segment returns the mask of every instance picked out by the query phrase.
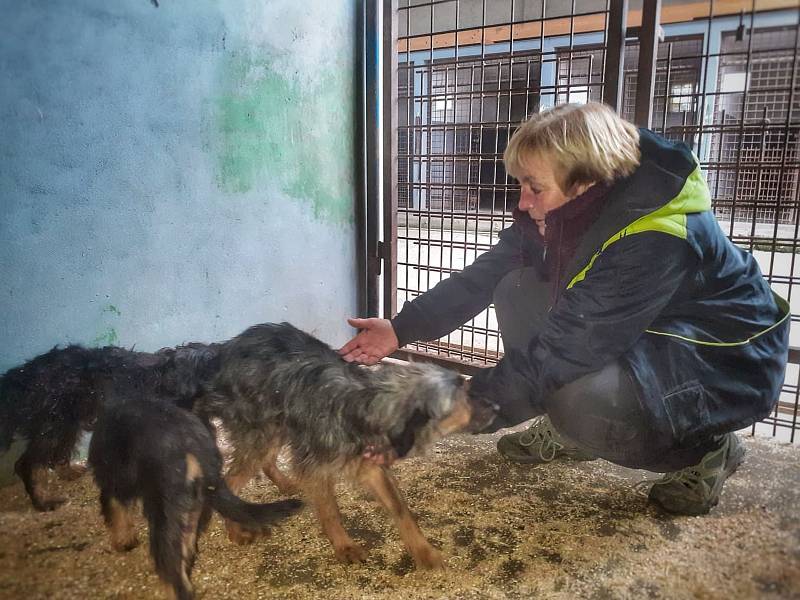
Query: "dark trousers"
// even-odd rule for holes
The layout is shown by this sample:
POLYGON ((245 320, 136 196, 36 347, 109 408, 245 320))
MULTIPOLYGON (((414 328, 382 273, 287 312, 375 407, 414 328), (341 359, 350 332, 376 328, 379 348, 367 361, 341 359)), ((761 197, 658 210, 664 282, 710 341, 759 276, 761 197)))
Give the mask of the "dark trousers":
MULTIPOLYGON (((615 361, 562 387, 543 400, 540 407, 548 416, 559 433, 576 445, 594 455, 623 466, 661 472, 673 471, 698 463, 705 454, 718 446, 719 442, 711 439, 699 444, 685 447, 665 431, 671 429, 657 422, 658 417, 644 407, 632 377, 620 363, 615 361)), ((526 268, 512 271, 495 288, 494 303, 505 349, 525 349, 532 338, 539 333, 545 321, 549 305, 551 292, 548 284, 541 281, 535 269, 526 268)))

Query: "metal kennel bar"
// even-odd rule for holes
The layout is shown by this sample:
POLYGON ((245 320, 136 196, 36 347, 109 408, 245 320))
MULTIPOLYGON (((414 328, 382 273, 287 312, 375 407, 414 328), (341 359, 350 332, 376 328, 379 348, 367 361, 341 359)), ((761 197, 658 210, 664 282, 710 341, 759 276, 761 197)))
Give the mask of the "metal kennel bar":
MULTIPOLYGON (((569 101, 603 98, 603 70, 611 2, 574 1, 548 4, 541 1, 400 0, 398 7, 397 169, 396 204, 397 226, 397 304, 385 303, 385 314, 393 314, 404 300, 412 299, 495 244, 497 232, 510 224, 510 212, 519 197, 516 187, 506 176, 501 157, 508 139, 518 123, 543 106, 569 101), (590 51, 582 50, 584 41, 591 43, 590 51)), ((492 364, 503 352, 493 307, 441 340, 413 345, 411 349, 468 364, 492 364)), ((624 28, 620 20, 615 31, 619 43, 613 60, 619 73, 624 28)))
MULTIPOLYGON (((792 305, 792 321, 800 320, 798 214, 800 207, 800 94, 798 48, 800 13, 796 0, 726 0, 687 2, 597 0, 396 0, 389 16, 397 38, 391 42, 396 61, 389 74, 395 76, 390 155, 394 174, 384 169, 384 241, 393 257, 389 273, 384 267, 383 315, 393 316, 402 305, 466 265, 497 241, 497 232, 510 224, 510 213, 518 198, 517 184, 506 176, 501 157, 510 136, 521 121, 542 108, 566 102, 606 101, 626 118, 688 144, 698 157, 711 188, 714 209, 723 229, 737 245, 755 254, 769 283, 792 305), (639 60, 642 46, 653 51, 639 60)), ((401 356, 418 355, 439 360, 466 372, 494 363, 504 352, 492 306, 459 329, 436 341, 410 345, 401 356)), ((764 423, 774 435, 795 441, 799 429, 798 352, 793 350, 779 407, 764 423)), ((792 346, 800 346, 800 331, 792 335, 792 346)))

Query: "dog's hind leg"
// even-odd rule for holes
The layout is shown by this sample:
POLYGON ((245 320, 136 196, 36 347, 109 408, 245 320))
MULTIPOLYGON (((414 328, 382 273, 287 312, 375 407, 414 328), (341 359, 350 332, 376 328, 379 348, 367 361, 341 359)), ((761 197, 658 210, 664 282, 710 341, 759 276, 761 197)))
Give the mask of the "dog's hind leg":
POLYGON ((181 478, 168 469, 158 486, 158 492, 145 496, 144 505, 150 528, 150 548, 156 571, 162 581, 167 587, 169 596, 180 600, 191 600, 194 596, 193 588, 190 577, 197 553, 197 542, 201 527, 207 523, 208 514, 203 487, 204 477, 202 467, 194 454, 188 452, 185 457, 185 470, 181 478))
POLYGON ((26 491, 35 509, 39 511, 52 511, 67 500, 62 496, 53 496, 48 494, 47 488, 48 470, 45 463, 40 463, 35 457, 35 448, 32 441, 29 446, 16 462, 14 468, 15 472, 23 482, 26 491))
MULTIPOLYGON (((226 484, 233 494, 238 495, 240 490, 251 480, 256 473, 258 467, 254 467, 250 461, 234 460, 228 473, 225 477, 226 484)), ((246 545, 251 543, 259 536, 258 532, 253 531, 246 529, 239 524, 229 519, 225 519, 225 525, 229 540, 234 543, 240 545, 246 545)))
POLYGON ((441 553, 429 543, 422 533, 410 512, 404 499, 394 479, 387 469, 367 461, 362 461, 357 473, 358 480, 368 489, 390 514, 397 525, 400 535, 418 568, 439 568, 443 566, 443 561, 441 553))
POLYGON ((346 532, 341 521, 341 514, 335 496, 335 491, 332 479, 328 476, 314 478, 302 479, 301 484, 305 496, 313 503, 323 531, 333 545, 336 557, 339 561, 347 563, 359 563, 365 561, 366 553, 346 532))
POLYGON ((187 513, 182 526, 182 572, 185 573, 185 580, 189 582, 191 573, 196 559, 198 546, 198 538, 200 534, 200 522, 203 516, 203 504, 202 500, 198 499, 198 503, 187 513))
POLYGON ((110 532, 112 547, 118 551, 127 551, 132 549, 138 545, 138 539, 135 531, 132 512, 132 503, 128 502, 123 502, 112 496, 105 491, 101 491, 100 498, 101 510, 106 524, 110 532))
POLYGON ((209 502, 206 500, 201 511, 198 519, 197 534, 198 537, 206 530, 213 514, 213 510, 209 502))
POLYGON ((268 451, 262 465, 262 469, 264 473, 276 486, 281 493, 289 495, 297 494, 298 490, 296 483, 288 476, 278 468, 276 463, 280 448, 278 447, 271 447, 268 451))
POLYGON ((235 462, 231 467, 225 477, 226 483, 228 487, 234 494, 238 495, 239 491, 248 484, 254 476, 256 471, 250 464, 243 464, 239 462, 235 462))
POLYGON ((205 499, 203 488, 203 471, 194 454, 187 454, 186 483, 188 487, 191 500, 191 505, 184 518, 181 525, 182 537, 182 570, 186 575, 186 579, 188 582, 197 554, 198 538, 207 524, 210 516, 209 511, 209 506, 205 499))
POLYGON ((192 600, 194 596, 192 584, 190 578, 191 565, 194 560, 194 551, 196 540, 196 530, 191 528, 193 520, 190 512, 184 513, 177 508, 186 498, 172 498, 146 504, 145 511, 148 516, 150 531, 150 550, 155 566, 155 570, 165 587, 168 597, 180 600, 192 600))

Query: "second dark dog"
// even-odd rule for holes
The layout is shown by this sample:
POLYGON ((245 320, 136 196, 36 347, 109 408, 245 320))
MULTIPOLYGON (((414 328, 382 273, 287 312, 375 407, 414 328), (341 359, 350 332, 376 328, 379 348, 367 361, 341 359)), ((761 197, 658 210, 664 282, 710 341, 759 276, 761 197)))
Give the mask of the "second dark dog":
POLYGON ((69 465, 82 430, 91 430, 110 387, 147 398, 155 394, 166 394, 184 408, 190 408, 195 395, 203 382, 210 378, 217 369, 218 346, 194 343, 153 353, 137 352, 118 347, 88 348, 76 345, 53 349, 5 373, 0 379, 0 451, 7 449, 15 436, 27 441, 27 447, 15 464, 15 471, 22 480, 35 508, 43 511, 52 510, 65 500, 48 493, 45 483, 49 468, 56 468, 60 475, 69 478, 79 475, 81 470, 69 465))
POLYGON ((138 398, 119 403, 115 397, 100 415, 90 444, 89 462, 100 491, 101 510, 109 530, 114 548, 121 551, 133 548, 137 543, 131 512, 135 501, 140 498, 149 524, 150 549, 157 573, 174 597, 184 600, 194 597, 190 577, 196 554, 198 537, 206 528, 213 509, 250 532, 259 533, 265 526, 287 517, 301 507, 299 500, 289 500, 265 504, 247 503, 232 494, 221 475, 222 461, 212 436, 204 423, 195 415, 164 401, 138 398))

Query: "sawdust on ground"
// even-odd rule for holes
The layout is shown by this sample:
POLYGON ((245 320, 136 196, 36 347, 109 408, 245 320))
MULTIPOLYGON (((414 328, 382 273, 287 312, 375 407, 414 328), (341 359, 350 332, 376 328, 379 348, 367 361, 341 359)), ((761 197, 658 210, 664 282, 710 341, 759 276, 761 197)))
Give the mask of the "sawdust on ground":
MULTIPOLYGON (((362 491, 341 485, 339 497, 346 528, 370 553, 362 565, 340 565, 320 531, 310 508, 276 528, 272 535, 249 546, 230 545, 217 516, 202 539, 193 578, 199 598, 287 598, 462 599, 505 598, 800 598, 800 448, 761 439, 747 439, 748 457, 740 471, 727 482, 720 506, 707 517, 672 517, 651 506, 632 487, 647 474, 623 469, 602 461, 583 463, 560 462, 536 467, 509 464, 494 452, 495 436, 455 436, 438 444, 429 455, 404 461, 393 469, 425 535, 447 556, 445 571, 417 573, 391 522, 362 491)), ((79 598, 160 598, 162 593, 150 564, 146 543, 127 553, 114 553, 98 512, 97 494, 89 476, 75 482, 58 484, 71 500, 53 513, 35 513, 19 483, 0 489, 0 599, 79 598)), ((248 499, 271 500, 280 497, 269 482, 255 482, 244 491, 248 499)), ((148 539, 142 519, 138 537, 148 539)))

